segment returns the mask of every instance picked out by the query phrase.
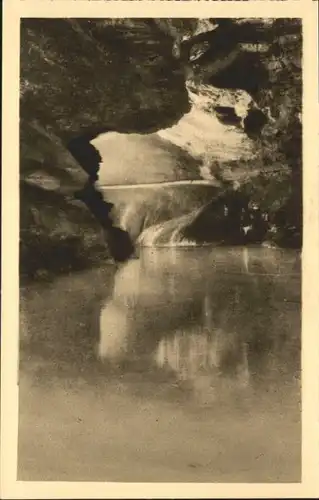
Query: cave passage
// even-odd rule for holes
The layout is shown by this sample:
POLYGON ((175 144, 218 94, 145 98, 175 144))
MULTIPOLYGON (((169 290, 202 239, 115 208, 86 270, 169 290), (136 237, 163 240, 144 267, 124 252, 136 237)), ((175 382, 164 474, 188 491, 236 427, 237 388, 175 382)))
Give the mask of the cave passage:
POLYGON ((100 191, 96 188, 95 183, 98 179, 99 166, 102 159, 99 153, 96 149, 90 142, 95 136, 86 136, 81 138, 73 139, 68 145, 68 149, 73 156, 89 176, 87 183, 81 190, 74 193, 75 198, 83 202, 97 220, 103 229, 105 236, 111 255, 116 262, 123 262, 130 258, 134 252, 134 247, 129 235, 126 231, 118 227, 114 226, 111 214, 113 204, 104 200, 100 191))

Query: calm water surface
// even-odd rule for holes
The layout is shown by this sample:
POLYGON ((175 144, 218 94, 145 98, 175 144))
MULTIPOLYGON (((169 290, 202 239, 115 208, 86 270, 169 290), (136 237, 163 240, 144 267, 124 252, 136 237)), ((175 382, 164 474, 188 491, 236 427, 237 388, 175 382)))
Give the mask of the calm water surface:
POLYGON ((116 268, 112 265, 63 277, 50 284, 35 285, 21 291, 19 480, 111 481, 282 482, 300 481, 300 258, 295 252, 262 248, 172 248, 143 249, 139 258, 116 268))

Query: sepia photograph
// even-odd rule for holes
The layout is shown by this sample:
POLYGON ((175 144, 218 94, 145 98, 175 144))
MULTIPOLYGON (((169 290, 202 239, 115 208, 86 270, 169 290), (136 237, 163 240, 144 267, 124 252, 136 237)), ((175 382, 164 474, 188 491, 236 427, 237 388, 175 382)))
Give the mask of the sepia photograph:
POLYGON ((302 193, 302 21, 297 18, 23 18, 20 25, 20 277, 18 481, 43 481, 231 483, 297 483, 301 481, 301 258, 303 226, 302 193))

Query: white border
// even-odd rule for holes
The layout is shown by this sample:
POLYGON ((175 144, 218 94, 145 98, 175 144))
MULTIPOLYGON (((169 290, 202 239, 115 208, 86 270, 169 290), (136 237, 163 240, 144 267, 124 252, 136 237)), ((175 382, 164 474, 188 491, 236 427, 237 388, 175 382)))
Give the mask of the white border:
POLYGON ((101 0, 89 1, 28 1, 8 0, 3 7, 3 65, 4 69, 3 90, 3 117, 2 248, 2 375, 1 384, 2 394, 1 417, 2 422, 1 437, 1 480, 2 498, 186 498, 309 498, 319 496, 318 482, 319 462, 318 457, 319 415, 319 355, 318 331, 319 294, 318 290, 319 246, 319 198, 318 93, 318 59, 316 34, 317 4, 311 1, 296 1, 212 2, 174 2, 174 9, 169 1, 105 2, 101 0), (236 17, 302 17, 304 29, 304 108, 303 112, 304 134, 304 235, 303 262, 303 326, 302 330, 303 346, 302 354, 303 370, 303 475, 301 484, 241 484, 125 483, 90 483, 16 482, 18 403, 17 368, 18 364, 18 267, 19 211, 18 183, 19 147, 19 17, 236 17))

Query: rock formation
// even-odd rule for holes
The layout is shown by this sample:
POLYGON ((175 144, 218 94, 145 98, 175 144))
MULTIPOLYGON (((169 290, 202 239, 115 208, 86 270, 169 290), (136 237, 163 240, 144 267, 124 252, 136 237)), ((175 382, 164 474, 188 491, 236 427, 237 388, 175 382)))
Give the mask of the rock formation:
MULTIPOLYGON (((20 142, 21 218, 21 270, 27 272, 31 254, 38 248, 38 260, 33 264, 34 270, 48 267, 57 246, 68 249, 58 263, 61 269, 72 267, 76 250, 81 256, 82 265, 93 259, 107 256, 110 248, 115 259, 122 260, 134 250, 120 228, 114 231, 110 212, 112 205, 102 201, 95 188, 101 156, 91 143, 98 135, 108 132, 150 134, 173 126, 194 107, 190 94, 199 96, 210 95, 210 112, 225 124, 237 127, 246 133, 254 145, 253 163, 230 161, 229 167, 239 168, 245 175, 241 176, 241 187, 253 197, 261 199, 280 221, 278 225, 294 235, 301 231, 301 125, 298 121, 301 111, 301 28, 297 20, 209 19, 24 19, 21 24, 20 142), (244 95, 248 95, 246 111, 241 114, 238 104, 244 95), (117 237, 126 242, 126 255, 118 252, 117 237), (103 245, 103 234, 107 234, 109 247, 103 245), (253 169, 258 175, 250 175, 253 169)), ((223 182, 227 176, 226 169, 220 168, 218 174, 223 182)))

